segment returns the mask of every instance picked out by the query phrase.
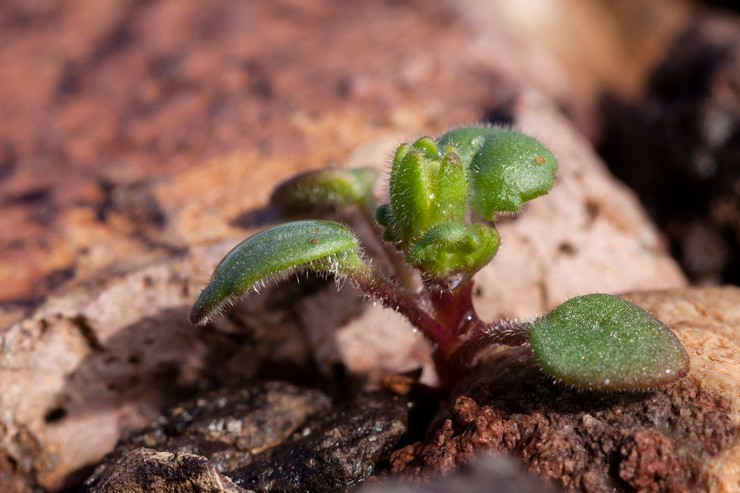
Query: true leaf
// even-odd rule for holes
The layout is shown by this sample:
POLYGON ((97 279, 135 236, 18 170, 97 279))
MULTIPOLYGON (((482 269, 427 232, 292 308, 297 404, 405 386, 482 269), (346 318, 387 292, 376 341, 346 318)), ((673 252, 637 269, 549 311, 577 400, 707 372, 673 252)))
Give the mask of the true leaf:
POLYGON ((432 139, 425 137, 419 139, 411 145, 404 144, 399 147, 395 155, 389 183, 390 209, 393 219, 392 224, 398 229, 392 233, 399 238, 403 249, 418 240, 430 227, 434 197, 432 191, 433 179, 439 166, 441 158, 437 152, 436 145, 432 139))
POLYGON ((482 224, 460 224, 452 222, 437 225, 428 232, 415 244, 406 257, 409 263, 420 270, 425 277, 442 279, 458 273, 472 274, 488 263, 493 258, 500 244, 500 238, 496 229, 482 224))
POLYGON ((509 129, 498 127, 463 127, 451 131, 443 135, 438 141, 439 149, 451 145, 455 146, 471 177, 472 185, 472 195, 471 206, 475 213, 488 220, 493 220, 497 212, 518 212, 525 202, 549 192, 553 185, 558 166, 557 160, 550 150, 534 138, 509 129))
POLYGON ((359 255, 359 247, 357 239, 346 227, 336 222, 319 220, 307 220, 287 223, 267 230, 250 237, 231 250, 217 266, 208 284, 192 308, 190 318, 193 323, 202 324, 247 292, 274 277, 287 274, 298 268, 306 267, 315 271, 329 273, 340 276, 354 273, 365 266, 359 255))
POLYGON ((534 356, 546 373, 565 383, 579 388, 610 391, 648 389, 677 380, 688 372, 689 360, 687 353, 673 332, 660 321, 642 309, 620 298, 603 294, 592 294, 574 298, 567 301, 548 314, 533 323, 529 337, 534 356))
POLYGON ((468 187, 466 170, 459 156, 451 147, 443 156, 436 174, 430 188, 432 205, 431 209, 432 215, 431 224, 435 225, 447 222, 455 222, 461 224, 465 222, 467 214, 468 187))

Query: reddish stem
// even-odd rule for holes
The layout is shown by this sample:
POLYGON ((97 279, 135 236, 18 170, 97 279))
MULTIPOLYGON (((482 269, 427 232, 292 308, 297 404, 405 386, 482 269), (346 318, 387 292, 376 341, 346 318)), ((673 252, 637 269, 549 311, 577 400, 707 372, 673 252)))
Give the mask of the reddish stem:
POLYGON ((359 290, 377 300, 385 307, 392 309, 402 314, 429 339, 437 344, 446 338, 444 325, 437 320, 423 309, 423 298, 418 294, 414 294, 401 290, 397 285, 381 274, 370 269, 352 277, 353 282, 359 290))
POLYGON ((473 281, 468 279, 453 289, 436 290, 432 288, 424 289, 428 294, 428 298, 432 307, 435 317, 445 329, 444 337, 438 343, 443 351, 452 346, 456 345, 462 340, 466 339, 467 335, 481 322, 474 310, 472 302, 472 293, 473 281))
POLYGON ((476 363, 478 355, 486 348, 496 344, 515 346, 528 344, 527 335, 530 323, 511 320, 505 320, 489 324, 482 322, 475 311, 472 303, 473 281, 468 278, 453 289, 441 289, 426 285, 420 294, 413 294, 400 289, 397 285, 380 273, 368 268, 351 277, 355 285, 363 292, 381 302, 385 306, 401 313, 431 341, 435 344, 434 359, 436 368, 443 387, 449 387, 476 363))
POLYGON ((478 363, 478 358, 484 350, 494 345, 525 346, 529 344, 528 333, 532 322, 512 320, 502 320, 489 324, 482 324, 476 325, 475 329, 464 342, 456 346, 454 350, 442 361, 435 359, 440 375, 444 383, 448 385, 455 382, 462 375, 478 363), (444 373, 439 369, 444 367, 444 373))

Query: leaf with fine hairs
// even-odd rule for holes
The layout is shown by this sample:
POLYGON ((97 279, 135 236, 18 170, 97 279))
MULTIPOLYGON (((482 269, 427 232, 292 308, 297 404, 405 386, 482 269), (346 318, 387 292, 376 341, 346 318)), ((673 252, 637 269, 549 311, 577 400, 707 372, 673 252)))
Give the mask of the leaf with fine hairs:
POLYGON ((350 275, 367 267, 360 257, 359 244, 354 235, 344 226, 336 222, 320 220, 307 220, 291 222, 266 230, 247 239, 230 251, 217 266, 209 282, 192 308, 190 319, 193 324, 203 324, 237 301, 239 297, 273 279, 284 277, 297 269, 305 268, 338 276, 350 275))
POLYGON ((374 206, 373 188, 377 179, 377 172, 369 168, 344 169, 336 168, 328 168, 308 171, 298 175, 280 184, 274 191, 270 200, 275 205, 285 214, 290 215, 303 214, 314 211, 319 212, 350 206, 355 206, 372 210, 374 206))
POLYGON ((570 299, 545 316, 533 322, 529 337, 534 356, 544 371, 556 379, 580 389, 608 391, 636 390, 646 390, 678 380, 687 374, 689 367, 689 358, 683 346, 675 335, 667 326, 644 310, 618 297, 602 294, 591 294, 570 299))
POLYGON ((438 147, 452 146, 456 148, 459 155, 468 170, 472 186, 471 206, 476 215, 492 221, 498 212, 518 212, 526 202, 549 192, 553 186, 558 167, 557 159, 550 150, 533 137, 506 128, 490 126, 492 127, 463 127, 446 132, 438 141, 438 147))

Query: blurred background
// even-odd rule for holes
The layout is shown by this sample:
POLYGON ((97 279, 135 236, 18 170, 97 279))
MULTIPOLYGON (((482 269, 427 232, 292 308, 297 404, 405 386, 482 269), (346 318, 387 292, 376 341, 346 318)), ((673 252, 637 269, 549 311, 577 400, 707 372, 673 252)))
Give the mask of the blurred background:
POLYGON ((359 375, 416 370, 429 362, 429 346, 412 331, 400 331, 385 310, 360 307, 361 297, 312 278, 251 299, 212 326, 196 330, 185 320, 192 301, 225 250, 270 219, 265 207, 274 185, 300 171, 327 166, 373 166, 387 169, 394 146, 423 134, 436 135, 454 126, 476 123, 522 126, 559 153, 561 185, 515 220, 505 216, 499 224, 505 242, 492 272, 479 272, 476 295, 483 318, 528 316, 585 291, 619 292, 691 285, 740 284, 740 22, 736 2, 659 0, 0 0, 0 412, 0 491, 74 491, 124 432, 146 425, 170 405, 207 390, 240 385, 261 377, 305 379, 359 375), (656 234, 639 204, 660 229, 656 234))
POLYGON ((662 231, 668 247, 693 283, 740 283, 740 191, 740 26, 733 2, 693 2, 682 0, 450 0, 434 2, 419 0, 251 0, 4 0, 0 7, 0 302, 9 310, 25 311, 59 288, 120 271, 234 234, 243 224, 243 213, 264 203, 273 184, 298 170, 351 161, 355 146, 394 135, 432 134, 457 124, 475 122, 508 123, 506 104, 523 85, 551 98, 602 155, 613 172, 632 187, 662 231))

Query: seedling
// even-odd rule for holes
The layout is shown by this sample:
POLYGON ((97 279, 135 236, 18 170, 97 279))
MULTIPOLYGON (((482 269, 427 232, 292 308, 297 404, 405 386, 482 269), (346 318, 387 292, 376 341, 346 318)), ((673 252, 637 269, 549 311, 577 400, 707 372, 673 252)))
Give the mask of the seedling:
POLYGON ((592 294, 571 299, 543 317, 528 321, 503 320, 487 324, 478 317, 473 306, 473 275, 493 259, 501 241, 494 222, 498 214, 519 212, 527 201, 548 193, 554 183, 558 166, 555 156, 536 139, 515 131, 496 127, 470 127, 454 129, 435 140, 424 136, 412 144, 402 144, 395 153, 389 183, 389 203, 378 206, 373 192, 377 174, 367 169, 330 169, 307 172, 286 182, 274 191, 271 202, 287 216, 310 211, 321 214, 353 206, 377 234, 377 257, 369 260, 356 235, 339 222, 323 220, 297 220, 266 230, 245 240, 224 257, 192 309, 191 322, 201 325, 246 294, 271 281, 305 269, 350 281, 358 290, 408 318, 434 345, 434 359, 442 386, 449 386, 475 364, 478 353, 494 344, 528 346, 541 368, 555 379, 578 388, 607 391, 648 389, 680 379, 688 372, 689 357, 678 339, 664 324, 640 308, 612 295, 592 294))

